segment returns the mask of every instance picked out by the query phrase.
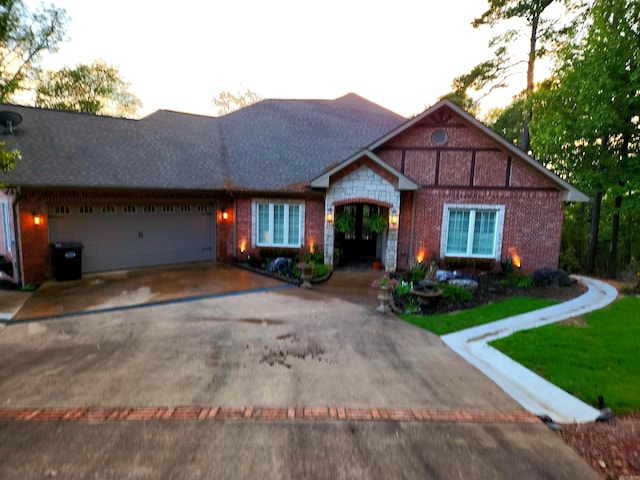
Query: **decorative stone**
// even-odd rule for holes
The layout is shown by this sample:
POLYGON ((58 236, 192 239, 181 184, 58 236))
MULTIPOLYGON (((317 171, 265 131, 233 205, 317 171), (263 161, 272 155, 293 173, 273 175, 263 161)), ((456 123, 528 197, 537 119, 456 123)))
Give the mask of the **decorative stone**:
POLYGON ((292 273, 292 262, 290 258, 278 257, 267 266, 267 271, 271 273, 276 273, 287 276, 286 275, 292 273))
POLYGON ((478 283, 476 280, 464 278, 453 278, 447 282, 452 285, 456 285, 470 291, 475 291, 478 287, 478 283))

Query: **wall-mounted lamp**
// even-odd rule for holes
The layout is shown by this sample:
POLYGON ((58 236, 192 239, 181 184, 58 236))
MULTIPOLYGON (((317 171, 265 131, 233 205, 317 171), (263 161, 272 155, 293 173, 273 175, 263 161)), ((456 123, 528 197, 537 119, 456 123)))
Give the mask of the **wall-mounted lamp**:
POLYGON ((225 210, 227 209, 222 209, 221 212, 221 216, 222 220, 228 220, 229 216, 229 213, 225 210))
POLYGON ((510 257, 509 259, 513 267, 519 269, 521 268, 521 258, 519 254, 517 249, 514 247, 510 247, 508 250, 510 257))
POLYGON ((334 219, 334 215, 332 206, 327 208, 326 217, 326 221, 329 223, 333 223, 334 219))
POLYGON ((394 207, 391 211, 390 215, 389 220, 391 227, 396 228, 397 228, 399 221, 399 216, 397 211, 394 207))
POLYGON ((33 213, 33 218, 34 226, 40 226, 42 223, 42 215, 35 211, 33 213))

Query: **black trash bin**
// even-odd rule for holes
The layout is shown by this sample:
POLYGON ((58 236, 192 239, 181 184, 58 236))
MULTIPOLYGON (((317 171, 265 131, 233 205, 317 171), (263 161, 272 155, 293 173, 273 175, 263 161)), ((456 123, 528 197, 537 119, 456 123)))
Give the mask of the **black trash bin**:
POLYGON ((83 245, 79 242, 64 242, 62 243, 54 243, 50 244, 52 272, 54 279, 58 281, 73 280, 81 279, 82 265, 82 253, 83 245))

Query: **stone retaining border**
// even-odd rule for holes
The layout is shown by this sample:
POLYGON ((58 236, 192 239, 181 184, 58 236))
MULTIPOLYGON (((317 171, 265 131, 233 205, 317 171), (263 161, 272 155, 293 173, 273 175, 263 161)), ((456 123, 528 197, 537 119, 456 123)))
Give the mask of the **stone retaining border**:
POLYGON ((288 420, 351 421, 453 422, 460 423, 540 423, 540 418, 526 411, 439 410, 402 408, 353 408, 329 406, 323 407, 243 407, 239 408, 188 406, 176 407, 100 407, 78 408, 0 408, 0 421, 32 422, 73 421, 96 423, 115 421, 183 420, 245 420, 280 421, 288 420))

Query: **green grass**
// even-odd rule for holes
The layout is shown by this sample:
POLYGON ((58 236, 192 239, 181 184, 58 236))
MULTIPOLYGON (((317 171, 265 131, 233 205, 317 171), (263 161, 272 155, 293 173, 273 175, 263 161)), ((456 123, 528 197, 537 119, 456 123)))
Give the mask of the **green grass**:
POLYGON ((590 313, 584 317, 585 325, 555 324, 517 333, 509 337, 491 342, 493 346, 523 365, 541 375, 551 382, 593 406, 598 406, 598 396, 603 396, 605 405, 619 414, 625 414, 640 409, 640 298, 628 295, 605 309, 590 313))
POLYGON ((473 309, 447 314, 431 315, 416 315, 402 314, 398 316, 408 322, 437 334, 441 335, 480 325, 553 305, 559 303, 553 300, 525 297, 512 297, 496 303, 484 305, 473 309))

